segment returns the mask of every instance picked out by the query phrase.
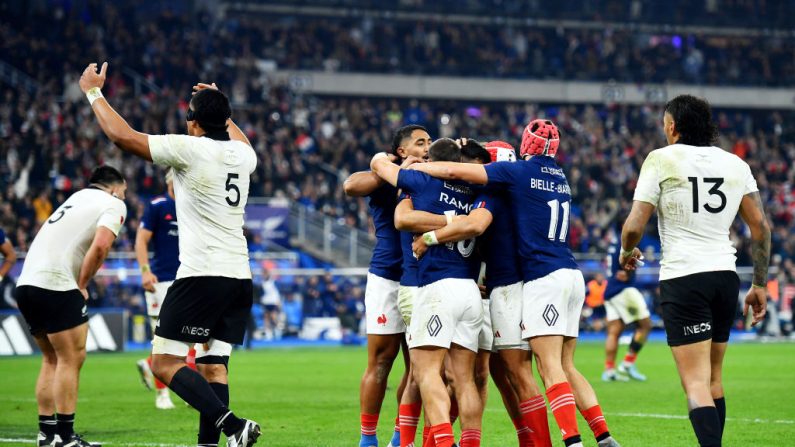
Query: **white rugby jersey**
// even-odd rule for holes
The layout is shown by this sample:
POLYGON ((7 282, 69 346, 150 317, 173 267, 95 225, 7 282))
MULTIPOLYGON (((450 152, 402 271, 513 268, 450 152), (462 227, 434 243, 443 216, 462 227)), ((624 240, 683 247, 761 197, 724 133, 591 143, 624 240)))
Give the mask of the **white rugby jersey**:
POLYGON ((102 190, 91 188, 78 191, 70 196, 48 219, 42 226, 35 237, 25 258, 22 270, 17 282, 17 286, 28 285, 55 291, 64 291, 78 289, 77 281, 84 258, 93 241, 98 226, 103 226, 111 230, 117 236, 126 217, 127 209, 123 201, 102 190))
POLYGON ((738 212, 741 201, 744 195, 758 191, 756 182, 747 163, 735 155, 716 147, 699 147, 680 144, 674 144, 651 152, 645 160, 641 170, 633 200, 647 202, 657 207, 659 232, 662 244, 660 281, 702 272, 715 271, 735 271, 736 251, 729 238, 729 230, 738 212))
POLYGON ((203 276, 218 276, 241 279, 251 279, 247 244, 243 233, 244 211, 249 192, 250 174, 254 171, 257 162, 255 152, 249 145, 236 140, 222 141, 185 135, 151 135, 149 139, 149 146, 154 164, 173 167, 174 171, 174 185, 177 216, 180 224, 179 233, 180 265, 176 278, 203 276))

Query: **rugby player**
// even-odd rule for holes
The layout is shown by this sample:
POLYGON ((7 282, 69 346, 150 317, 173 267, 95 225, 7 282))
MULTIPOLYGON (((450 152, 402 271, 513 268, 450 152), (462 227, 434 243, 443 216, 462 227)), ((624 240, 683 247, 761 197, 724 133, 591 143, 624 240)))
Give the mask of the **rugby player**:
POLYGON ((624 381, 627 376, 633 380, 646 381, 646 376, 639 371, 635 365, 637 357, 647 338, 652 326, 649 309, 640 291, 634 286, 635 280, 635 272, 622 269, 619 264, 620 248, 620 241, 617 237, 608 250, 608 267, 610 275, 604 294, 604 306, 606 311, 607 331, 605 346, 606 357, 605 370, 602 375, 602 381, 624 381), (626 325, 637 323, 628 351, 618 369, 614 368, 619 338, 626 325))
MULTIPOLYGON (((448 212, 443 215, 414 210, 410 197, 406 193, 401 193, 401 200, 395 212, 395 225, 401 232, 401 244, 403 249, 405 270, 414 275, 413 281, 416 282, 417 258, 411 247, 416 234, 420 234, 443 226, 454 218, 454 213, 448 212)), ((484 324, 479 335, 479 347, 476 359, 474 375, 483 407, 486 401, 489 370, 489 356, 492 344, 491 323, 489 318, 484 318, 484 324)), ((418 389, 413 395, 414 388, 409 387, 404 394, 401 409, 401 426, 403 431, 408 432, 400 437, 407 439, 403 447, 408 446, 414 439, 421 408, 421 402, 418 389), (409 402, 413 402, 414 408, 407 407, 409 402)), ((477 163, 484 164, 490 161, 489 153, 480 144, 474 143, 461 147, 460 161, 467 163, 477 163)), ((399 306, 405 322, 409 327, 411 316, 412 304, 416 294, 417 287, 401 287, 399 297, 399 306)), ((444 375, 451 401, 450 420, 453 425, 458 416, 458 408, 455 396, 449 356, 445 361, 445 370, 444 375)), ((423 434, 423 446, 427 443, 430 425, 426 418, 423 434)), ((488 311, 487 301, 484 301, 484 312, 488 311)), ((456 218, 464 218, 463 214, 456 218)))
POLYGON ((200 413, 199 446, 213 446, 217 444, 220 429, 227 436, 227 447, 251 446, 260 435, 260 426, 254 421, 238 418, 229 408, 228 361, 233 345, 242 343, 253 300, 253 291, 247 246, 243 231, 243 215, 248 196, 250 177, 256 166, 257 157, 246 136, 232 121, 229 100, 214 84, 196 84, 186 115, 187 135, 149 135, 133 130, 104 98, 101 91, 107 73, 107 62, 97 74, 97 64, 89 64, 79 80, 80 87, 85 92, 100 126, 109 139, 123 150, 148 161, 173 169, 176 207, 182 226, 179 239, 180 263, 176 279, 168 291, 161 310, 153 342, 152 371, 161 381, 200 413), (185 362, 189 349, 195 342, 201 345, 196 361, 203 366, 200 373, 189 368, 185 362))
POLYGON ((620 261, 622 268, 633 271, 642 255, 637 248, 649 218, 657 209, 659 232, 663 248, 660 273, 660 298, 667 337, 687 399, 691 423, 700 446, 720 446, 727 413, 722 379, 723 363, 731 329, 737 310, 740 281, 736 273, 736 251, 730 239, 730 228, 738 213, 750 230, 754 272, 751 287, 746 296, 743 314, 752 311, 753 325, 762 321, 766 313, 768 272, 771 236, 756 182, 748 164, 735 155, 712 145, 718 136, 708 101, 689 95, 679 95, 666 104, 663 120, 663 128, 668 146, 652 151, 644 161, 635 191, 633 206, 623 228, 620 261))
MULTIPOLYGON (((475 282, 479 265, 468 261, 474 250, 473 242, 438 246, 418 262, 418 293, 412 311, 409 335, 413 373, 419 385, 427 418, 431 424, 429 436, 437 447, 449 447, 454 443, 450 414, 450 399, 440 372, 448 351, 451 359, 451 377, 459 406, 462 425, 462 447, 479 445, 482 410, 480 398, 474 384, 474 364, 478 346, 478 337, 482 324, 482 308, 479 291, 475 282)), ((391 162, 386 153, 376 154, 371 163, 371 169, 387 182, 400 188, 411 196, 414 207, 418 210, 439 214, 449 211, 469 212, 475 192, 469 185, 456 182, 441 182, 419 172, 402 169, 391 162)), ((432 143, 428 153, 430 160, 460 160, 460 150, 455 141, 444 138, 432 143)))
POLYGON ((521 156, 525 159, 514 163, 492 163, 486 166, 456 163, 432 163, 414 164, 411 168, 444 180, 455 180, 490 186, 507 191, 518 236, 519 256, 523 273, 523 322, 522 339, 529 339, 545 387, 549 404, 567 446, 582 446, 582 441, 577 426, 575 407, 579 408, 594 434, 600 447, 618 445, 610 433, 593 389, 588 382, 577 370, 574 364, 574 356, 579 328, 579 320, 585 296, 584 278, 578 268, 567 242, 571 196, 565 174, 554 160, 559 144, 559 131, 550 120, 533 120, 523 131, 521 156))
MULTIPOLYGON (((486 301, 491 311, 485 314, 491 319, 490 329, 493 333, 493 344, 501 359, 500 365, 505 365, 492 372, 492 376, 506 373, 510 388, 500 388, 507 410, 511 415, 514 400, 518 399, 519 413, 511 416, 521 441, 524 433, 536 447, 551 446, 545 400, 533 378, 531 358, 528 354, 529 346, 522 338, 522 276, 516 250, 516 238, 510 203, 504 192, 491 191, 487 189, 476 198, 474 207, 469 214, 436 231, 427 233, 414 242, 413 249, 418 256, 422 256, 428 248, 428 243, 436 239, 437 243, 457 242, 479 236, 478 246, 486 264, 485 284, 490 299, 486 301)), ((503 141, 493 141, 485 144, 490 157, 489 162, 516 162, 516 155, 513 147, 503 141)), ((495 383, 504 382, 502 377, 495 377, 495 383)))
MULTIPOLYGON (((178 230, 173 188, 173 173, 169 170, 166 175, 167 193, 152 199, 145 211, 136 234, 135 251, 141 273, 141 279, 145 294, 148 315, 153 333, 155 329, 160 310, 167 291, 175 279, 179 263, 178 230), (154 256, 150 265, 148 255, 148 245, 154 238, 154 256)), ((156 390, 155 406, 159 409, 173 409, 174 405, 170 397, 168 388, 151 374, 151 353, 148 358, 139 360, 137 366, 147 388, 152 389, 153 385, 156 390)))
MULTIPOLYGON (((410 281, 411 274, 404 264, 399 234, 394 225, 395 208, 398 200, 398 191, 394 186, 387 183, 371 171, 353 173, 343 184, 346 195, 354 197, 369 197, 369 207, 376 233, 376 243, 371 260, 365 292, 365 315, 368 340, 368 364, 361 381, 360 390, 360 410, 361 428, 360 447, 378 447, 376 432, 381 407, 384 399, 389 373, 401 347, 405 342, 406 325, 398 308, 398 288, 403 279, 410 281)), ((412 162, 425 157, 431 142, 429 134, 422 126, 408 125, 397 130, 393 137, 391 151, 399 160, 412 162)), ((411 408, 402 408, 404 415, 397 418, 395 431, 390 445, 396 447, 401 445, 401 419, 408 423, 414 422, 415 429, 421 408, 414 399, 409 399, 411 408)), ((410 378, 407 349, 404 348, 405 373, 401 380, 397 396, 399 405, 410 378)))
POLYGON ((85 447, 93 445, 73 432, 78 392, 79 373, 86 356, 88 284, 103 263, 126 218, 127 209, 124 201, 127 184, 121 173, 110 166, 101 166, 94 170, 89 180, 89 186, 71 195, 44 223, 35 237, 26 256, 21 273, 17 281, 16 298, 19 309, 28 324, 30 331, 42 353, 42 364, 36 384, 36 398, 39 416, 38 446, 85 447))

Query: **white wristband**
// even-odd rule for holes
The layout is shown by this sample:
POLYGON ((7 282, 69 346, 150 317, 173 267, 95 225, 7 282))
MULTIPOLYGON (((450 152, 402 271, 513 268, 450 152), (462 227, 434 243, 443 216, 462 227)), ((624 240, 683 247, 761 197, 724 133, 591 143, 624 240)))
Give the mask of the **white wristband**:
POLYGON ((86 92, 86 96, 91 106, 98 99, 104 97, 99 87, 92 87, 86 92))
POLYGON ((632 255, 634 251, 634 248, 629 250, 624 249, 622 245, 621 250, 621 256, 628 257, 632 255))
POLYGON ((445 217, 448 225, 452 223, 453 221, 453 219, 456 214, 457 213, 453 210, 448 210, 444 212, 445 217))
POLYGON ((428 246, 438 245, 438 240, 436 236, 435 231, 430 231, 425 233, 422 235, 423 242, 428 246))

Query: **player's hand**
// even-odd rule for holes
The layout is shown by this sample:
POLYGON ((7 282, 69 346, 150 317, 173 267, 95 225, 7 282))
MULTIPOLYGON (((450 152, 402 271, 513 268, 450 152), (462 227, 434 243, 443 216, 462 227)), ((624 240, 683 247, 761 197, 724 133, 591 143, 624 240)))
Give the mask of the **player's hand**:
POLYGON ((98 74, 97 72, 97 63, 92 63, 88 65, 82 74, 79 80, 79 85, 84 94, 85 93, 92 88, 97 87, 101 89, 104 85, 106 78, 108 63, 104 61, 98 74))
POLYGON ((412 245, 412 250, 413 254, 416 259, 420 259, 427 251, 428 247, 421 236, 415 236, 412 245))
POLYGON ((746 295, 743 310, 743 315, 747 316, 749 309, 752 311, 753 320, 751 325, 754 326, 763 320, 766 314, 767 302, 767 289, 752 286, 746 295))
POLYGON ((142 286, 146 291, 154 293, 155 291, 155 283, 159 282, 157 277, 150 270, 149 272, 145 272, 141 274, 142 280, 142 286))
POLYGON ((214 83, 209 84, 203 83, 198 83, 192 87, 193 90, 192 95, 194 95, 198 92, 205 89, 209 89, 218 90, 218 86, 214 83))
POLYGON ((455 141, 459 148, 463 148, 462 147, 467 145, 468 139, 466 138, 458 138, 460 139, 456 139, 455 141))
POLYGON ((629 275, 627 271, 623 270, 618 270, 615 275, 615 279, 622 282, 627 282, 629 279, 629 275))
POLYGON ((79 290, 83 297, 85 301, 88 301, 89 297, 89 296, 88 292, 86 288, 80 288, 79 290))
POLYGON ((643 256, 639 248, 635 247, 629 256, 625 256, 623 252, 620 254, 619 263, 622 269, 629 271, 633 271, 643 264, 642 263, 643 256))
POLYGON ((487 293, 487 289, 485 285, 481 285, 479 284, 478 286, 482 299, 486 299, 488 298, 487 293))
POLYGON ((422 163, 423 159, 420 158, 412 155, 409 155, 402 163, 400 166, 403 170, 415 163, 422 163))

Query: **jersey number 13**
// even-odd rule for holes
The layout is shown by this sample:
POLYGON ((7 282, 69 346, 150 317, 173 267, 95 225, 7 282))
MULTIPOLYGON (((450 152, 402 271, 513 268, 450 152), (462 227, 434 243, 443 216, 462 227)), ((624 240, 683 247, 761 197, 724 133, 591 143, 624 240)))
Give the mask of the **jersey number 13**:
MULTIPOLYGON (((724 184, 724 178, 715 178, 703 178, 703 183, 711 184, 712 185, 708 192, 710 196, 718 196, 720 200, 720 204, 717 206, 713 206, 706 202, 703 207, 707 212, 715 214, 721 212, 726 207, 727 199, 726 195, 719 189, 724 184)), ((699 203, 699 192, 698 188, 699 178, 695 177, 688 177, 689 182, 692 184, 692 204, 694 213, 698 213, 700 208, 699 203)))

